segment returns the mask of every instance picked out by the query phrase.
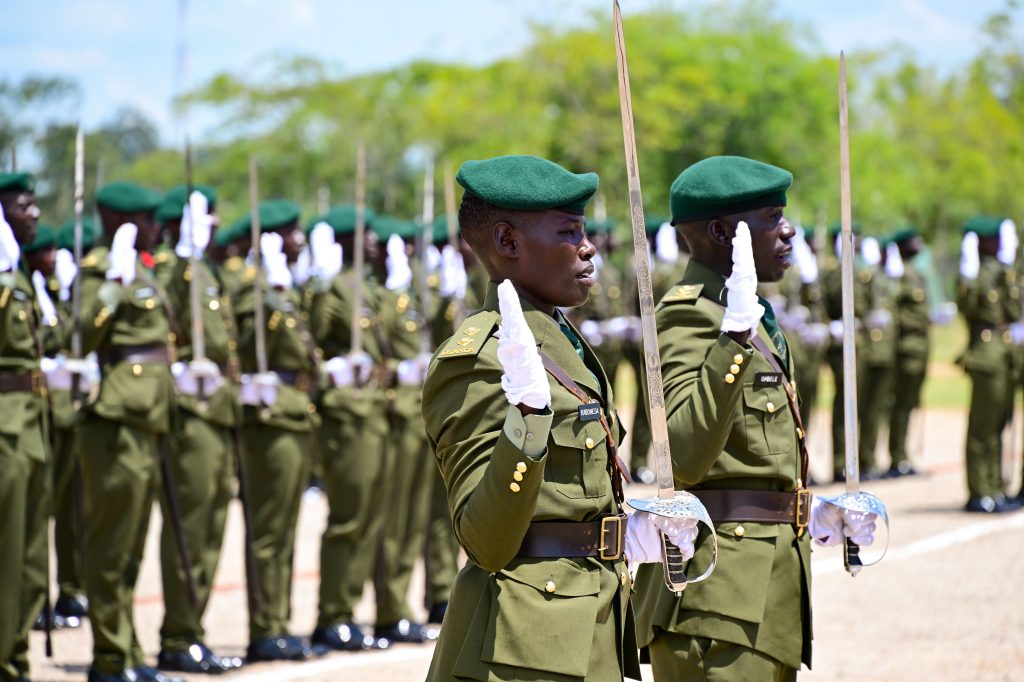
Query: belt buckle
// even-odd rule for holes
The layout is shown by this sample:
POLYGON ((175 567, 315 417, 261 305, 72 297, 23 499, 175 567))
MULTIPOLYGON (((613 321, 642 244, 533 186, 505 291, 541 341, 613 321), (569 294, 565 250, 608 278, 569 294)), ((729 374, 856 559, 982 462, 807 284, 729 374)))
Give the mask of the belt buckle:
POLYGON ((797 536, 801 537, 809 524, 811 504, 811 490, 802 488, 796 491, 796 505, 795 524, 797 531, 797 536))
POLYGON ((41 396, 46 396, 46 386, 44 373, 40 370, 30 370, 30 379, 31 391, 34 395, 41 396))
POLYGON ((600 531, 600 540, 601 544, 598 548, 598 555, 601 560, 610 561, 618 560, 622 555, 622 530, 623 518, 619 515, 609 515, 601 518, 600 531), (614 554, 607 554, 608 546, 605 539, 610 529, 614 533, 615 541, 615 549, 614 554), (611 523, 614 522, 614 526, 610 528, 611 523))

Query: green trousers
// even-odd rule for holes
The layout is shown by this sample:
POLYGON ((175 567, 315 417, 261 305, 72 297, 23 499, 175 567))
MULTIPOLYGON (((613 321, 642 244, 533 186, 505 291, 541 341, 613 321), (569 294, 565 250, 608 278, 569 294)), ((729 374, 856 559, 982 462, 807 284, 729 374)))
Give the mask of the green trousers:
POLYGON ((54 518, 54 543, 57 579, 60 597, 75 597, 83 592, 80 543, 84 543, 84 537, 80 537, 80 530, 84 530, 84 503, 80 468, 77 461, 75 429, 51 428, 51 435, 53 459, 53 500, 52 511, 54 518))
POLYGON ((861 474, 878 471, 876 452, 880 428, 888 413, 895 370, 890 366, 867 366, 861 376, 858 395, 860 428, 859 435, 859 463, 861 474))
POLYGON ((102 673, 115 673, 143 663, 143 655, 136 636, 133 620, 133 597, 142 557, 151 509, 160 483, 158 434, 89 414, 78 430, 78 449, 81 455, 87 519, 85 581, 93 640, 93 666, 102 673))
POLYGON ((258 611, 250 604, 250 641, 287 634, 290 602, 295 536, 302 494, 307 485, 312 456, 312 433, 287 430, 262 424, 246 424, 242 429, 247 490, 252 526, 251 533, 263 610, 258 611))
POLYGON ((384 517, 377 565, 374 575, 376 602, 376 624, 389 625, 412 617, 407 598, 416 559, 423 555, 433 493, 433 476, 437 466, 427 441, 422 418, 418 412, 413 415, 398 415, 393 422, 393 434, 389 442, 390 452, 387 458, 386 493, 387 507, 384 517))
MULTIPOLYGON (((189 601, 185 574, 170 522, 165 522, 162 527, 160 548, 161 570, 165 610, 161 633, 162 648, 171 651, 185 650, 193 643, 205 640, 201 620, 209 600, 222 547, 228 508, 233 492, 234 471, 233 442, 231 429, 213 424, 187 411, 178 410, 175 433, 169 440, 171 481, 176 492, 184 538, 191 563, 191 570, 197 593, 199 609, 194 609, 189 601)), ((162 508, 166 520, 171 513, 165 503, 162 508)))
POLYGON ((892 467, 909 460, 907 443, 909 432, 909 425, 911 414, 920 404, 921 391, 926 375, 925 371, 915 372, 907 372, 898 365, 895 373, 892 403, 890 415, 889 449, 892 467))
POLYGON ((351 401, 342 401, 331 409, 321 408, 322 421, 318 433, 322 463, 324 488, 329 504, 327 524, 321 539, 321 574, 318 628, 352 621, 352 613, 373 571, 384 517, 393 501, 384 496, 389 427, 385 414, 385 401, 382 391, 367 388, 352 392, 351 401))
POLYGON ((652 443, 652 439, 646 404, 645 371, 639 345, 629 344, 624 347, 625 357, 628 363, 633 369, 636 379, 635 417, 630 429, 631 439, 630 470, 634 472, 641 466, 647 466, 648 454, 652 443))
POLYGON ((999 372, 983 372, 973 371, 968 373, 972 383, 971 401, 969 410, 965 453, 968 491, 971 497, 996 496, 1003 492, 1001 469, 1001 445, 1000 432, 1005 421, 1007 384, 1007 377, 999 372))
MULTIPOLYGON (((842 348, 828 350, 826 358, 833 376, 835 392, 833 398, 831 422, 833 457, 833 472, 835 477, 841 475, 845 469, 845 424, 843 362, 842 348)), ((858 361, 857 374, 859 388, 864 382, 864 365, 858 361)), ((867 471, 859 453, 858 458, 861 462, 861 469, 867 471)), ((863 398, 858 394, 859 407, 864 404, 863 398)))
POLYGON ((704 682, 791 682, 797 679, 797 670, 759 652, 734 644, 706 638, 659 631, 649 648, 655 681, 684 680, 700 680, 704 682))
POLYGON ((427 578, 426 583, 425 605, 428 609, 434 605, 448 602, 453 584, 458 571, 459 545, 455 535, 448 506, 446 487, 435 460, 432 459, 432 471, 429 476, 433 479, 431 505, 425 556, 427 578))

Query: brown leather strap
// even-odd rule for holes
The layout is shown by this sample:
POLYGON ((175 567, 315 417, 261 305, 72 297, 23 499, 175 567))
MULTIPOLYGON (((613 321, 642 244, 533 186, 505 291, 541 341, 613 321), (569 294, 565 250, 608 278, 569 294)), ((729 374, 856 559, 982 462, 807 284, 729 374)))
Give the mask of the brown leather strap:
MULTIPOLYGON (((809 457, 806 442, 806 432, 803 425, 796 394, 791 382, 783 380, 783 385, 794 421, 797 427, 798 444, 801 456, 801 475, 798 487, 804 487, 807 483, 809 464, 809 457)), ((775 355, 767 345, 757 334, 753 333, 750 340, 752 345, 763 355, 775 371, 785 378, 789 376, 788 372, 784 371, 775 355)))
POLYGON ((44 374, 37 370, 31 370, 22 372, 0 372, 0 393, 25 392, 32 393, 36 395, 44 395, 46 383, 44 374))
POLYGON ((556 521, 532 522, 529 527, 516 557, 525 558, 598 557, 604 560, 617 560, 622 554, 625 542, 626 514, 606 515, 596 520, 587 522, 568 522, 556 521))
MULTIPOLYGON (((606 434, 606 441, 609 451, 609 474, 611 478, 614 492, 617 502, 622 503, 624 499, 623 482, 633 483, 628 470, 617 454, 617 445, 612 434, 603 408, 600 415, 600 422, 606 434)), ((543 352, 538 350, 538 353, 547 372, 553 376, 558 382, 584 404, 595 402, 558 364, 543 352)))
POLYGON ((101 367, 122 362, 143 363, 154 363, 169 364, 170 358, 167 346, 160 344, 153 345, 135 345, 113 346, 107 347, 98 352, 98 360, 101 367))
POLYGON ((270 370, 278 376, 282 383, 289 385, 301 391, 308 392, 313 387, 312 374, 304 371, 284 370, 270 370))
POLYGON ((180 345, 184 343, 185 339, 175 311, 170 301, 160 285, 158 285, 154 278, 150 277, 147 271, 136 268, 136 280, 145 285, 152 288, 161 305, 167 318, 171 331, 175 336, 176 344, 180 345))
POLYGON ((743 490, 719 490, 690 490, 706 508, 713 521, 718 522, 753 522, 787 524, 806 526, 809 518, 810 502, 810 491, 786 492, 743 490))

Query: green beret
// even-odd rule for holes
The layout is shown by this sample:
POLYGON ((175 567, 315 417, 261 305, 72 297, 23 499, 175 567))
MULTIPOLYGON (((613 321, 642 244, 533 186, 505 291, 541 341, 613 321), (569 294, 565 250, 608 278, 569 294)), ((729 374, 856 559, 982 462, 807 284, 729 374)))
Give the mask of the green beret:
POLYGON ((516 155, 497 157, 485 160, 473 160, 463 163, 456 175, 456 181, 470 194, 500 208, 527 211, 553 209, 582 216, 585 207, 598 188, 599 179, 596 173, 575 174, 548 160, 533 156, 516 155))
MULTIPOLYGON (((433 243, 435 245, 448 243, 448 223, 447 216, 441 215, 436 218, 433 225, 433 243)), ((457 222, 456 225, 456 238, 458 238, 459 231, 457 222)))
POLYGON ((122 213, 155 211, 162 201, 162 197, 158 192, 131 182, 112 182, 101 188, 96 194, 96 202, 99 206, 122 213))
MULTIPOLYGON (((289 225, 298 221, 300 216, 300 207, 295 202, 284 199, 262 200, 259 205, 259 215, 261 232, 269 232, 289 225)), ((251 230, 251 217, 247 217, 244 229, 251 230)))
POLYGON ((980 237, 987 237, 998 236, 1000 231, 1000 226, 1004 218, 983 215, 979 215, 973 217, 966 222, 962 230, 963 233, 974 232, 980 237))
POLYGON ((58 241, 58 235, 56 230, 52 226, 40 224, 37 228, 34 241, 21 249, 24 254, 29 254, 49 248, 56 248, 58 241))
POLYGON ((19 192, 34 192, 34 175, 24 172, 17 172, 11 173, 0 173, 0 192, 8 192, 12 191, 19 192))
MULTIPOLYGON (((82 217, 82 246, 83 250, 90 250, 99 240, 100 232, 96 227, 91 218, 82 217)), ((64 223, 58 232, 57 239, 57 244, 58 248, 74 251, 74 230, 75 222, 73 219, 64 223)))
POLYGON ((382 215, 377 217, 374 221, 372 230, 379 236, 381 240, 385 241, 392 235, 396 234, 406 240, 415 240, 422 231, 420 225, 414 221, 400 219, 390 216, 386 216, 382 215))
POLYGON ((665 222, 670 222, 670 218, 661 215, 653 214, 649 214, 645 212, 645 232, 649 235, 656 233, 665 222))
POLYGON ((910 240, 919 236, 919 233, 915 225, 905 225, 892 233, 888 238, 888 241, 894 243, 898 243, 910 240))
POLYGON ((670 206, 673 224, 717 217, 770 206, 786 206, 786 191, 792 185, 793 177, 789 171, 749 158, 734 156, 714 156, 699 161, 682 172, 671 185, 670 196, 670 206))
MULTIPOLYGON (((327 213, 312 220, 306 225, 305 231, 308 235, 316 224, 324 222, 333 228, 336 235, 354 234, 356 227, 356 207, 352 205, 339 205, 330 209, 327 213)), ((372 210, 368 208, 364 210, 364 221, 366 229, 372 229, 374 214, 372 210)))
POLYGON ((251 224, 248 215, 246 215, 236 221, 229 226, 225 227, 218 227, 215 231, 212 239, 215 246, 223 248, 242 237, 249 235, 251 228, 251 224))
POLYGON ((610 234, 614 229, 614 221, 607 217, 605 220, 599 220, 595 219, 587 221, 586 226, 586 231, 591 234, 610 234))
POLYGON ((812 241, 815 237, 816 231, 816 227, 813 225, 802 225, 801 227, 803 231, 804 239, 807 241, 812 241))
MULTIPOLYGON (((161 203, 157 210, 156 219, 161 222, 172 220, 180 220, 183 215, 183 207, 188 202, 187 194, 188 190, 186 185, 180 185, 171 189, 165 194, 161 203)), ((216 204, 218 197, 217 192, 212 186, 203 184, 193 184, 193 191, 199 191, 205 196, 209 204, 216 204)))

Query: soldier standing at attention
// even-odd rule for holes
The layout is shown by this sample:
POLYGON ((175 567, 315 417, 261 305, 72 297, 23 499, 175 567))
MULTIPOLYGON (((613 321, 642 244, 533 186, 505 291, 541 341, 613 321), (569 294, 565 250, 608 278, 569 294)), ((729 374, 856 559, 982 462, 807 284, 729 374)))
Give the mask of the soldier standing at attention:
MULTIPOLYGON (((660 564, 639 567, 635 602, 639 645, 649 647, 656 681, 702 679, 760 681, 794 680, 801 663, 810 664, 810 538, 822 544, 839 544, 847 534, 863 545, 873 541, 874 518, 850 515, 811 496, 805 485, 808 465, 793 384, 793 365, 786 340, 767 301, 755 294, 759 282, 778 282, 792 262, 790 241, 796 232, 782 214, 793 175, 780 168, 742 157, 722 156, 705 159, 683 171, 670 188, 673 221, 690 246, 691 258, 681 282, 663 297, 656 310, 662 358, 668 428, 676 484, 700 497, 715 522, 721 559, 711 579, 688 587, 680 598, 666 588, 660 564)), ((687 572, 700 572, 709 564, 713 545, 703 537, 687 572)))
POLYGON ((926 376, 930 343, 929 337, 931 323, 926 278, 913 261, 921 250, 923 242, 915 227, 907 226, 891 234, 889 250, 895 248, 903 266, 896 301, 897 328, 899 332, 894 391, 890 416, 889 447, 891 462, 887 477, 913 475, 917 473, 908 456, 907 440, 911 413, 919 407, 921 390, 926 376))
POLYGON ((203 255, 218 224, 216 212, 217 193, 210 186, 196 185, 190 200, 185 185, 168 191, 157 213, 170 237, 170 245, 158 260, 157 271, 176 316, 180 333, 178 359, 171 367, 177 391, 174 432, 169 442, 171 478, 182 515, 182 526, 198 600, 198 609, 189 602, 186 578, 169 523, 163 525, 161 536, 161 573, 165 606, 158 668, 197 674, 218 674, 239 666, 240 659, 218 657, 205 645, 202 618, 209 599, 222 546, 229 503, 233 496, 234 477, 233 428, 236 416, 238 362, 236 337, 229 298, 223 294, 221 281, 203 255), (193 362, 191 290, 192 277, 199 277, 200 296, 206 357, 204 363, 193 362), (190 259, 195 249, 200 273, 194 273, 190 259), (199 380, 203 383, 202 401, 199 395, 199 380))
MULTIPOLYGON (((313 654, 305 639, 288 634, 295 536, 301 498, 309 479, 313 449, 313 432, 319 422, 310 394, 318 367, 318 355, 315 343, 302 318, 300 297, 294 286, 289 264, 296 261, 302 245, 298 206, 289 200, 270 200, 259 202, 260 247, 264 272, 264 329, 267 373, 258 372, 255 285, 257 281, 255 269, 246 270, 234 299, 239 339, 239 358, 243 373, 239 395, 243 407, 242 426, 248 499, 253 526, 251 532, 263 609, 256 610, 250 603, 248 662, 275 660, 303 660, 313 654)), ((251 214, 240 232, 250 226, 251 214)))
POLYGON ((106 245, 94 248, 81 264, 83 351, 97 350, 102 374, 98 400, 89 406, 78 431, 88 520, 85 577, 95 654, 88 675, 90 682, 170 679, 146 665, 133 625, 132 598, 142 556, 152 503, 160 480, 159 442, 170 432, 173 407, 173 381, 170 373, 172 328, 166 296, 139 256, 153 247, 158 232, 154 217, 162 196, 153 191, 129 182, 113 182, 100 189, 96 196, 106 245))
POLYGON ((626 530, 620 510, 622 465, 614 451, 622 431, 614 406, 611 384, 594 353, 558 308, 583 305, 594 282, 593 247, 584 232, 584 207, 599 187, 596 174, 574 174, 547 160, 529 156, 509 156, 463 163, 455 179, 466 190, 459 211, 460 230, 491 277, 482 311, 469 317, 433 357, 424 388, 423 411, 428 436, 445 482, 455 532, 470 561, 458 574, 428 676, 431 681, 458 679, 612 680, 639 676, 623 548, 632 548, 632 561, 661 561, 657 528, 662 528, 688 557, 695 528, 641 513, 633 514, 626 530))
POLYGON ((0 411, 5 417, 0 423, 0 534, 5 540, 0 564, 0 680, 28 678, 29 631, 43 604, 42 596, 47 584, 47 553, 48 519, 51 486, 48 450, 44 440, 45 388, 40 371, 41 339, 39 332, 40 319, 34 288, 23 262, 21 248, 32 244, 36 235, 39 210, 35 202, 33 177, 26 173, 2 173, 0 177, 0 347, 0 411))
POLYGON ((1007 267, 998 260, 1001 219, 978 215, 964 225, 956 303, 969 329, 968 346, 959 361, 967 372, 972 384, 965 453, 969 497, 964 509, 969 512, 998 513, 1013 511, 1019 507, 1006 497, 1002 482, 1000 433, 1006 417, 1009 378, 1006 368, 1011 362, 1012 345, 1008 325, 1020 316, 1019 304, 1020 292, 1007 267))

